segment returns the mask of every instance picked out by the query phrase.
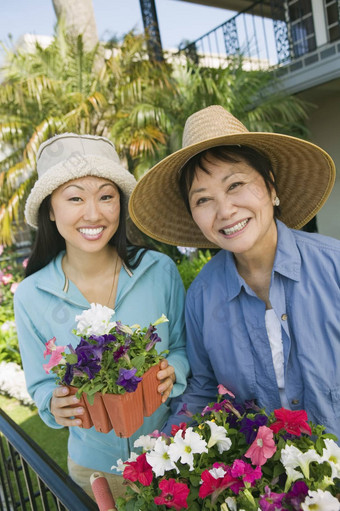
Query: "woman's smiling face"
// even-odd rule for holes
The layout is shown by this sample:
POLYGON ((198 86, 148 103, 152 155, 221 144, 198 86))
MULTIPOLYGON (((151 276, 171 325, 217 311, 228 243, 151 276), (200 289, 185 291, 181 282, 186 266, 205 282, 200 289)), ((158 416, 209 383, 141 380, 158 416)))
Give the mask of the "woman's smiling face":
POLYGON ((67 250, 71 249, 86 252, 97 252, 104 248, 115 233, 119 225, 120 209, 120 195, 117 186, 109 180, 91 176, 87 176, 67 182, 52 193, 50 219, 55 222, 58 230, 65 240, 67 250))
POLYGON ((223 161, 208 153, 203 161, 206 172, 197 166, 193 181, 188 194, 190 207, 193 219, 207 239, 219 247, 237 254, 254 255, 276 243, 276 227, 273 215, 273 202, 275 195, 275 189, 269 191, 262 176, 241 157, 238 162, 223 161))

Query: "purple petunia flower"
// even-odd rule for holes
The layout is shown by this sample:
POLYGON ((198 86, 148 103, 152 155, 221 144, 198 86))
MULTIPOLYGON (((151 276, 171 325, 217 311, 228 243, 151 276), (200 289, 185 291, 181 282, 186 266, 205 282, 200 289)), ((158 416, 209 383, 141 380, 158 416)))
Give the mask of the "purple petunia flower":
POLYGON ((283 504, 290 506, 295 511, 299 511, 301 508, 301 503, 305 501, 309 489, 306 483, 302 481, 296 481, 293 485, 291 491, 287 493, 283 500, 283 504))
POLYGON ((252 419, 246 417, 242 419, 240 427, 240 431, 245 435, 246 441, 249 445, 255 440, 259 427, 267 424, 268 418, 263 415, 257 415, 252 419))
POLYGON ((126 344, 124 346, 120 346, 113 354, 113 358, 116 363, 121 357, 125 355, 125 354, 128 350, 130 345, 126 344))
POLYGON ((68 385, 71 385, 72 379, 73 379, 74 369, 75 364, 72 364, 66 363, 66 371, 62 381, 68 385))
POLYGON ((147 352, 151 350, 156 343, 161 341, 161 338, 156 334, 158 333, 152 333, 150 336, 150 340, 147 344, 145 348, 147 352))
POLYGON ((129 369, 125 369, 121 368, 119 371, 119 376, 116 382, 116 384, 121 386, 124 387, 127 392, 134 392, 137 388, 138 384, 142 379, 142 378, 134 376, 137 370, 136 368, 129 369))

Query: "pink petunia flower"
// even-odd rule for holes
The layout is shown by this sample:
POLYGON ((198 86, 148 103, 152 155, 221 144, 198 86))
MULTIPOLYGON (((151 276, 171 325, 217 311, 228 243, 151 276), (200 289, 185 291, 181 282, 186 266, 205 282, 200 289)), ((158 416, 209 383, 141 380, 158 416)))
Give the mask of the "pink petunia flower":
POLYGON ((272 492, 268 486, 266 486, 265 489, 265 495, 262 495, 259 501, 259 505, 261 510, 264 511, 285 511, 285 509, 282 504, 282 499, 286 496, 285 492, 280 494, 272 492))
POLYGON ((5 285, 9 284, 11 281, 13 277, 14 276, 10 273, 5 273, 7 274, 2 274, 1 279, 2 283, 5 285))
POLYGON ((260 426, 256 437, 254 441, 249 448, 244 456, 250 458, 252 463, 260 466, 266 463, 267 459, 271 458, 277 449, 273 437, 273 431, 266 426, 260 426))
POLYGON ((274 414, 277 420, 276 422, 270 425, 270 429, 271 429, 276 433, 282 429, 284 429, 288 433, 298 436, 300 436, 302 432, 311 435, 311 428, 307 422, 308 418, 305 410, 299 410, 293 411, 282 408, 281 409, 275 410, 274 414))
POLYGON ((124 470, 123 477, 133 482, 139 481, 143 486, 150 486, 152 482, 153 476, 152 468, 149 464, 146 459, 146 453, 142 453, 136 460, 137 461, 126 462, 126 466, 124 470))
POLYGON ((190 491, 187 485, 183 483, 177 483, 175 479, 168 479, 170 480, 162 479, 159 484, 159 488, 162 492, 160 496, 154 498, 155 505, 164 505, 169 508, 174 509, 178 511, 184 508, 188 508, 187 499, 190 491))
POLYGON ((44 358, 46 358, 46 356, 51 355, 51 357, 48 363, 47 364, 43 364, 43 368, 47 374, 48 374, 53 367, 59 364, 63 357, 62 353, 65 351, 66 346, 56 346, 55 343, 56 339, 54 336, 53 338, 46 342, 45 345, 46 348, 44 352, 44 358))
POLYGON ((233 398, 235 398, 235 395, 224 386, 225 385, 220 384, 217 386, 218 392, 220 395, 224 395, 227 394, 233 398))
POLYGON ((10 291, 14 294, 19 284, 18 282, 14 282, 14 284, 13 282, 10 288, 10 291))
POLYGON ((262 471, 260 466, 258 466, 254 469, 251 465, 240 459, 236 459, 233 463, 231 467, 230 472, 233 477, 241 477, 244 482, 247 482, 253 485, 257 479, 261 479, 262 475, 262 471))

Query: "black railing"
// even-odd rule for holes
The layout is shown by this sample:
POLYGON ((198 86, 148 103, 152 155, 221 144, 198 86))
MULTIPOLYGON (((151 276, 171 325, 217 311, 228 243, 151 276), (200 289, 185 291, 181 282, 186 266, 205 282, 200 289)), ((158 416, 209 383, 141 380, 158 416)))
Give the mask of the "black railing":
MULTIPOLYGON (((204 67, 218 67, 227 65, 228 59, 237 56, 242 56, 243 67, 249 70, 266 69, 288 64, 300 57, 316 51, 316 43, 315 30, 312 12, 308 13, 308 16, 303 16, 303 12, 290 12, 285 3, 280 0, 263 1, 259 0, 196 40, 180 48, 179 55, 184 54, 190 59, 204 67)), ((326 19, 329 41, 340 40, 340 9, 339 16, 333 16, 334 20, 326 19)))
POLYGON ((72 480, 10 417, 0 408, 0 511, 52 510, 65 511, 98 511, 98 505, 77 485, 72 480))

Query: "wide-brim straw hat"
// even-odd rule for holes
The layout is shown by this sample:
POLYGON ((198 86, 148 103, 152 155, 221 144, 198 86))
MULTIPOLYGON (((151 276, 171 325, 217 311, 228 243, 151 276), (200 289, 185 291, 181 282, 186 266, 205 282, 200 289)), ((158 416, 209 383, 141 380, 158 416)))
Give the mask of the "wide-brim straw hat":
POLYGON ((164 159, 148 171, 137 184, 130 198, 129 207, 130 217, 139 229, 152 238, 171 245, 206 248, 215 247, 203 235, 187 210, 179 188, 179 175, 182 168, 193 156, 209 148, 224 145, 239 145, 248 146, 267 156, 271 161, 275 177, 276 192, 280 200, 281 213, 280 218, 288 227, 299 229, 309 221, 320 209, 328 198, 335 181, 335 166, 331 157, 322 149, 312 143, 287 135, 263 132, 249 132, 245 126, 222 106, 214 105, 196 112, 187 119, 184 129, 182 148, 164 159))
POLYGON ((119 157, 112 142, 104 136, 82 135, 71 133, 64 133, 55 136, 42 143, 37 154, 37 168, 38 178, 27 199, 25 207, 25 215, 27 223, 34 228, 38 228, 38 211, 43 200, 61 185, 71 180, 87 176, 93 176, 107 179, 115 183, 123 194, 126 205, 126 211, 128 211, 128 201, 131 193, 136 183, 134 176, 121 164, 119 157))

